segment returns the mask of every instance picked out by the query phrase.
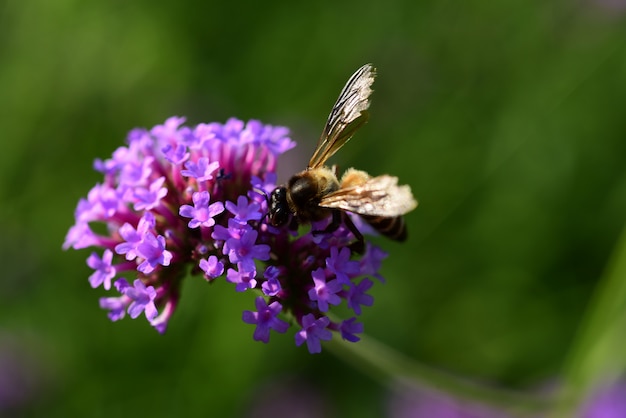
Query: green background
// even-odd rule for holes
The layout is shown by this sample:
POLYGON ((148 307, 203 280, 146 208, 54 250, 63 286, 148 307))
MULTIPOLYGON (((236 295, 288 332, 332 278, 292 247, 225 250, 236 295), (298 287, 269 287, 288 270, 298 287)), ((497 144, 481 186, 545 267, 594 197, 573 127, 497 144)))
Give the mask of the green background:
POLYGON ((510 389, 533 390, 557 382, 624 223, 626 197, 626 9, 615 2, 479 1, 293 2, 202 2, 11 0, 0 5, 0 351, 0 367, 13 367, 11 384, 20 389, 21 400, 0 410, 10 416, 82 417, 145 416, 261 416, 258 400, 313 402, 328 416, 385 416, 388 387, 327 352, 313 356, 293 344, 293 333, 273 335, 268 345, 252 341, 253 328, 241 321, 241 310, 253 308, 253 295, 237 294, 228 282, 208 286, 198 277, 186 281, 181 303, 165 336, 160 336, 143 320, 110 323, 97 304, 104 291, 89 288, 88 250, 62 252, 61 247, 77 202, 101 177, 91 169, 94 158, 108 158, 133 126, 152 127, 172 115, 186 116, 190 124, 238 118, 289 126, 299 146, 282 160, 281 181, 306 163, 333 102, 347 78, 358 66, 371 61, 378 69, 370 121, 331 162, 346 168, 354 165, 373 174, 392 173, 411 186, 421 205, 407 217, 410 237, 406 244, 377 240, 391 254, 382 267, 388 283, 372 288, 376 303, 363 314, 366 333, 421 363, 510 389), (275 385, 286 386, 294 392, 283 397, 275 385))

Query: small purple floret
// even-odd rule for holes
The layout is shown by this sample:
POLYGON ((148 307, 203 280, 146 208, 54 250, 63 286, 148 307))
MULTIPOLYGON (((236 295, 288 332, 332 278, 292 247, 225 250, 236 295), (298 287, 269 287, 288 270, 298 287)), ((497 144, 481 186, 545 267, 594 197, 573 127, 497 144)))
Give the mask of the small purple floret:
POLYGON ((227 274, 226 281, 236 284, 236 291, 241 292, 256 287, 257 283, 254 270, 250 271, 246 271, 243 269, 241 264, 238 264, 239 271, 232 269, 228 269, 227 274))
POLYGON ((99 257, 95 252, 91 254, 86 263, 93 269, 96 270, 89 278, 89 282, 93 288, 96 288, 102 284, 105 290, 109 290, 111 287, 111 280, 116 276, 116 269, 112 264, 113 253, 108 249, 104 251, 102 258, 99 257))
POLYGON ((145 259, 138 267, 137 270, 145 274, 151 273, 158 265, 168 266, 172 258, 171 252, 165 250, 165 238, 160 235, 157 237, 149 233, 144 236, 142 241, 137 247, 137 254, 145 259))
POLYGON ((211 255, 206 259, 201 259, 199 263, 199 267, 204 271, 207 278, 214 279, 220 276, 224 273, 224 267, 223 263, 219 261, 215 255, 211 255))
POLYGON ((186 162, 185 165, 186 170, 182 170, 181 173, 183 176, 195 178, 198 182, 202 182, 210 180, 214 178, 213 174, 218 170, 219 166, 219 162, 215 161, 209 163, 208 158, 204 157, 200 157, 197 162, 189 161, 186 162))
POLYGON ((311 354, 320 353, 321 351, 321 341, 324 340, 329 341, 332 337, 332 333, 326 328, 330 322, 329 318, 325 316, 316 319, 313 314, 307 314, 302 319, 302 330, 296 333, 295 336, 296 345, 300 346, 306 341, 308 349, 311 354))
POLYGON ((276 301, 268 305, 262 296, 255 299, 255 305, 258 312, 248 311, 244 311, 242 317, 243 321, 249 324, 257 325, 253 335, 254 340, 269 343, 270 331, 273 328, 276 332, 283 333, 289 328, 289 324, 277 317, 282 310, 282 305, 276 301))
POLYGON ((137 256, 137 247, 141 242, 145 235, 154 228, 155 222, 154 215, 150 212, 146 212, 140 220, 136 230, 130 224, 126 223, 119 228, 119 233, 125 241, 115 246, 116 253, 123 255, 125 254, 127 260, 134 260, 137 256))
POLYGON ((365 293, 372 287, 373 283, 370 279, 365 278, 357 285, 353 285, 350 289, 348 295, 348 307, 352 309, 357 315, 361 315, 361 305, 366 306, 373 306, 374 297, 365 293))
POLYGON ((233 238, 228 239, 226 243, 228 250, 228 254, 231 263, 244 263, 248 264, 255 259, 264 261, 269 259, 270 246, 263 244, 255 244, 259 233, 255 230, 249 229, 243 233, 239 239, 233 238))
MULTIPOLYGON (((141 280, 137 279, 133 282, 133 286, 128 285, 128 283, 121 283, 117 286, 120 291, 132 301, 128 308, 128 313, 130 317, 134 319, 144 312, 146 317, 149 321, 155 318, 158 313, 154 301, 156 297, 156 291, 153 286, 146 286, 141 280)), ((124 279, 119 279, 118 282, 125 281, 124 279)))
POLYGON ((236 216, 233 219, 242 224, 246 224, 250 221, 257 221, 261 219, 263 215, 260 211, 260 204, 254 201, 248 204, 248 199, 244 196, 239 196, 237 201, 237 205, 229 201, 226 202, 226 209, 231 213, 236 216))
POLYGON ((136 200, 134 207, 136 211, 150 210, 158 206, 161 200, 166 196, 168 191, 163 185, 166 177, 160 177, 160 178, 151 183, 148 189, 142 188, 137 188, 134 192, 134 196, 136 200))
POLYGON ((126 296, 121 296, 119 297, 106 297, 100 298, 99 304, 101 308, 105 309, 109 311, 108 316, 111 321, 116 321, 122 319, 125 315, 127 307, 131 300, 126 296))
POLYGON ((221 202, 217 202, 210 204, 210 194, 206 191, 193 193, 193 198, 194 206, 187 205, 183 205, 180 207, 179 214, 184 217, 192 218, 187 225, 191 228, 197 228, 201 226, 208 227, 212 227, 215 223, 214 217, 223 212, 224 210, 224 204, 221 202))
POLYGON ((310 299, 317 302, 318 307, 321 312, 326 312, 329 308, 328 304, 337 305, 341 302, 341 298, 336 294, 342 289, 342 285, 335 279, 327 282, 324 270, 325 269, 319 268, 311 273, 314 284, 314 288, 310 289, 308 293, 310 299))
POLYGON ((326 265, 329 270, 336 275, 337 280, 342 284, 350 284, 350 278, 360 273, 359 265, 358 262, 350 260, 351 254, 351 250, 347 247, 343 247, 339 249, 336 247, 330 247, 330 255, 326 260, 326 265))
POLYGON ((356 316, 350 319, 342 321, 340 329, 342 338, 348 341, 352 342, 356 342, 360 340, 360 337, 356 336, 356 334, 362 334, 364 328, 362 323, 356 322, 356 316))
POLYGON ((264 273, 264 277, 266 280, 262 285, 262 290, 265 295, 270 296, 275 296, 281 291, 282 287, 280 283, 279 277, 280 271, 276 266, 268 266, 264 273))

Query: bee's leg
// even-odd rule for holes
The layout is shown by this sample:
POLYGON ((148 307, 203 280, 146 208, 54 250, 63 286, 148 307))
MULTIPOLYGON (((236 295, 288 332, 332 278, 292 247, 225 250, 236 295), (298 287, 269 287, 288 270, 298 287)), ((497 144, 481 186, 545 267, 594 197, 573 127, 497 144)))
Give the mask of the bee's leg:
POLYGON ((345 212, 337 210, 332 211, 332 219, 330 224, 323 230, 312 231, 312 234, 315 235, 327 233, 331 233, 337 230, 343 221, 348 229, 350 230, 356 239, 356 241, 350 244, 350 248, 354 251, 360 254, 363 254, 365 247, 364 238, 349 216, 345 212))
POLYGON ((337 230, 341 224, 342 220, 342 212, 338 210, 332 210, 332 219, 330 223, 327 227, 322 230, 316 230, 312 231, 312 235, 318 235, 327 233, 331 233, 337 230))
POLYGON ((363 254, 365 249, 364 237, 363 236, 358 229, 354 224, 350 217, 347 213, 342 212, 344 220, 346 226, 352 233, 357 240, 350 244, 350 249, 359 254, 363 254))
POLYGON ((298 228, 299 224, 297 219, 295 216, 291 216, 290 219, 288 226, 288 229, 291 231, 296 231, 298 228))

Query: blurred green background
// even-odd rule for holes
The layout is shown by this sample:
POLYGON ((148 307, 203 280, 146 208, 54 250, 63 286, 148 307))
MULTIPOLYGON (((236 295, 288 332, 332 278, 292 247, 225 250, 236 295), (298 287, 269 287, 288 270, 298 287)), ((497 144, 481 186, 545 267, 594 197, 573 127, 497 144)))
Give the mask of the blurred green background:
POLYGON ((62 417, 183 416, 260 417, 259 400, 315 402, 325 416, 386 416, 386 386, 327 352, 313 356, 293 344, 293 334, 273 335, 268 346, 252 341, 253 328, 241 322, 241 311, 252 307, 252 295, 237 294, 229 283, 207 286, 203 279, 186 280, 181 304, 165 336, 160 336, 143 320, 110 323, 97 304, 104 291, 89 288, 88 250, 62 252, 61 246, 78 200, 102 177, 91 169, 93 158, 107 158, 134 126, 150 127, 173 115, 187 116, 189 124, 225 120, 232 116, 289 126, 299 146, 284 160, 281 181, 306 162, 334 100, 352 71, 369 61, 379 68, 369 123, 332 161, 344 168, 354 165, 373 174, 392 173, 411 186, 421 205, 407 217, 410 237, 406 244, 378 240, 390 254, 382 269, 388 283, 372 288, 376 303, 363 313, 366 333, 424 364, 512 389, 535 389, 557 379, 623 226, 626 210, 626 3, 619 0, 467 2, 391 0, 386 2, 195 2, 36 0, 6 0, 0 7, 0 351, 4 393, 0 393, 0 415, 62 417), (284 383, 297 394, 285 395, 271 388, 284 383))

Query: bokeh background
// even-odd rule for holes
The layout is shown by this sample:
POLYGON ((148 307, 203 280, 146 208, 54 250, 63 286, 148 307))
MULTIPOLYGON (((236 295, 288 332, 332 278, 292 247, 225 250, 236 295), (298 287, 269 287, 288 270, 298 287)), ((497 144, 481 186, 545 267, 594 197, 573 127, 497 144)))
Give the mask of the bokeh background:
POLYGON ((626 2, 620 0, 542 1, 411 1, 278 2, 7 0, 0 5, 0 415, 44 417, 204 416, 237 417, 279 416, 270 408, 284 406, 291 416, 391 416, 389 386, 369 373, 326 352, 316 356, 294 346, 292 334, 272 336, 270 345, 252 341, 252 327, 241 322, 241 311, 252 307, 252 295, 237 294, 229 283, 207 286, 203 279, 186 280, 182 301, 166 335, 160 336, 143 320, 110 323, 97 304, 104 291, 89 288, 88 250, 62 252, 61 247, 77 202, 101 177, 91 169, 93 158, 107 158, 133 127, 150 127, 173 115, 187 116, 189 124, 238 118, 289 126, 299 146, 283 161, 281 180, 306 163, 333 102, 349 75, 363 63, 372 62, 379 68, 369 123, 332 161, 344 168, 355 165, 373 174, 392 173, 411 186, 421 205, 407 217, 410 237, 406 244, 378 240, 390 254, 382 269, 388 283, 372 288, 376 303, 363 314, 367 334, 422 364, 502 388, 534 392, 558 383, 570 353, 576 345, 595 290, 601 282, 625 221, 626 203, 626 2), (308 415, 296 415, 297 405, 307 405, 308 415))

